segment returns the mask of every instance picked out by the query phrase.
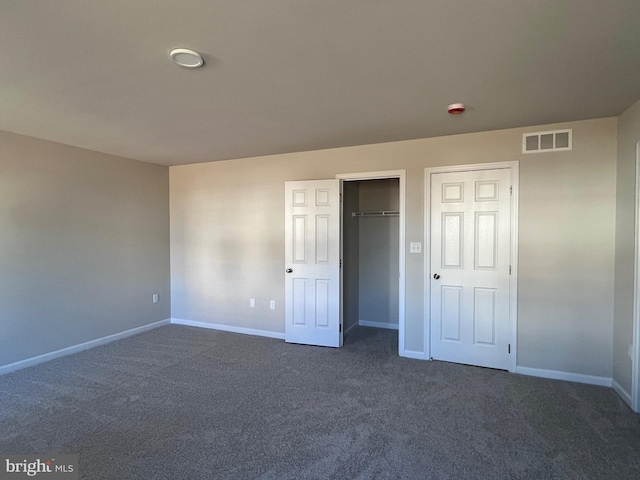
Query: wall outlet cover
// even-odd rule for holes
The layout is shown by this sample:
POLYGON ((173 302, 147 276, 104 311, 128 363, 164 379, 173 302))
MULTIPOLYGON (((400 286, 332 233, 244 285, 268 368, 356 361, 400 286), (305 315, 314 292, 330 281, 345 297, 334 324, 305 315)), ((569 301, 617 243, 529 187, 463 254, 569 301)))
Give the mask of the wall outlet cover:
POLYGON ((421 242, 411 242, 410 245, 410 253, 421 253, 421 242))

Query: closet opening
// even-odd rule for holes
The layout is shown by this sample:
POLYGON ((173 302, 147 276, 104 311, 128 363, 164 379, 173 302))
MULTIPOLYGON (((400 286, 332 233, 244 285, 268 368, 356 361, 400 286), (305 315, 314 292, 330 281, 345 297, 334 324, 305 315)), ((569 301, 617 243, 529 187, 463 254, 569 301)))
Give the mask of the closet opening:
POLYGON ((399 178, 382 178, 343 181, 342 251, 343 267, 343 322, 345 339, 359 328, 378 328, 398 331, 400 316, 400 186, 399 178))

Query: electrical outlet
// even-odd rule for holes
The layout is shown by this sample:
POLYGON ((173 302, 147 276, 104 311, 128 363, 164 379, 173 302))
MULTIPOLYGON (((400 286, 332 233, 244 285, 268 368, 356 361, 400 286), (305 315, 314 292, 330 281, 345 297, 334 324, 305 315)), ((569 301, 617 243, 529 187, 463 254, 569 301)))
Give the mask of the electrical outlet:
POLYGON ((410 245, 410 253, 421 253, 421 242, 411 242, 410 245))
POLYGON ((276 304, 275 300, 271 300, 270 303, 270 309, 275 310, 276 306, 276 304))
POLYGON ((250 300, 249 304, 250 308, 255 308, 255 300, 254 298, 250 298, 250 300))
POLYGON ((152 297, 152 303, 158 303, 159 301, 159 294, 153 294, 152 297))

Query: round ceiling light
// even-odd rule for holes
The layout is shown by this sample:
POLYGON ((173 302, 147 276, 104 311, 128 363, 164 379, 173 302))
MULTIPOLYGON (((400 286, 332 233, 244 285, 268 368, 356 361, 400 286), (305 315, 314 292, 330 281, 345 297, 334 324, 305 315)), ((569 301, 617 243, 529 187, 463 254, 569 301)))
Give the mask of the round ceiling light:
POLYGON ((198 68, 204 64, 204 60, 202 56, 197 52, 193 50, 189 49, 181 48, 178 48, 171 50, 170 55, 171 59, 179 65, 188 68, 198 68))

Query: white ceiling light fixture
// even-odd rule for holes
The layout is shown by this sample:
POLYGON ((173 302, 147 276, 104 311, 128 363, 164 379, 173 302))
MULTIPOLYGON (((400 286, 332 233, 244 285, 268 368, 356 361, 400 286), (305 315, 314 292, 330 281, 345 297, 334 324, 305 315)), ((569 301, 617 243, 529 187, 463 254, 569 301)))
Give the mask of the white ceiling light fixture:
POLYGON ((204 64, 204 60, 202 56, 197 52, 193 50, 184 48, 176 48, 170 51, 170 55, 171 59, 179 65, 188 68, 196 68, 200 67, 204 64))

